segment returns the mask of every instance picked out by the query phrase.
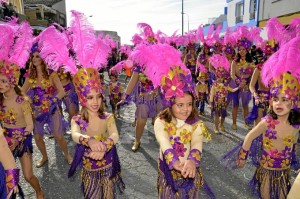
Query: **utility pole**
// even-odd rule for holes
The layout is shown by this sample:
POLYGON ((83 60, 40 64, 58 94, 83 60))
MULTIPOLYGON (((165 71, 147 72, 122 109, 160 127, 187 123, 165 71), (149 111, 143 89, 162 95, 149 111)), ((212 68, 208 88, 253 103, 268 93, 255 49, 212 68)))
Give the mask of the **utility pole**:
POLYGON ((181 11, 182 17, 182 36, 184 33, 184 0, 182 0, 182 13, 181 11))

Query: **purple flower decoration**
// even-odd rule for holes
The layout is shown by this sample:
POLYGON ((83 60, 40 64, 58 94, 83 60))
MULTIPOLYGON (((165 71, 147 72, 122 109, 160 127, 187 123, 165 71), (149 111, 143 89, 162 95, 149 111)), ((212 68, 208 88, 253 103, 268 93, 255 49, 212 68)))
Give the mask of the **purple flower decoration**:
POLYGON ((277 139, 276 135, 277 133, 277 131, 272 131, 272 129, 268 129, 266 132, 265 136, 269 138, 270 139, 277 139))
POLYGON ((284 150, 282 150, 284 156, 286 157, 291 156, 291 148, 287 146, 285 146, 284 150))
POLYGON ((183 143, 177 142, 176 141, 173 147, 177 156, 184 157, 184 155, 187 149, 185 148, 184 147, 183 143))
POLYGON ((81 116, 77 116, 74 118, 73 116, 73 119, 75 119, 75 121, 79 126, 81 131, 87 132, 86 131, 87 126, 88 128, 88 123, 82 119, 81 120, 81 116))

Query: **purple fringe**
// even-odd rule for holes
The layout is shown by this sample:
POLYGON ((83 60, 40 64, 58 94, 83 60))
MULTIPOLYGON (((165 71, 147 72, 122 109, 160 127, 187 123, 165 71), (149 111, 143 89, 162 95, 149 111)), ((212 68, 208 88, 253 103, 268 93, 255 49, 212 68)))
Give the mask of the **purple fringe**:
POLYGON ((82 158, 84 154, 85 150, 85 146, 81 145, 82 144, 77 144, 76 146, 75 153, 73 159, 73 161, 68 172, 68 178, 72 177, 76 171, 76 168, 81 164, 82 158))
POLYGON ((254 125, 253 124, 256 119, 257 119, 258 115, 258 106, 256 105, 254 105, 251 112, 250 113, 246 118, 247 125, 248 124, 254 125))
POLYGON ((296 170, 300 169, 299 157, 298 159, 297 154, 297 144, 295 144, 293 145, 292 156, 291 165, 294 170, 296 170))
MULTIPOLYGON (((221 162, 226 168, 231 169, 236 169, 237 167, 236 162, 238 158, 239 152, 243 144, 243 142, 242 142, 239 144, 230 151, 221 157, 221 162)), ((251 159, 252 164, 257 167, 260 163, 259 162, 261 157, 262 151, 262 135, 260 135, 260 136, 253 140, 249 152, 249 156, 251 159)))
POLYGON ((178 190, 175 186, 175 184, 172 177, 171 172, 167 164, 166 165, 165 157, 163 157, 163 160, 159 159, 160 163, 159 166, 160 164, 160 168, 163 173, 164 173, 167 185, 169 185, 175 194, 178 190))
POLYGON ((205 179, 204 177, 204 190, 208 196, 212 199, 216 199, 216 197, 212 190, 205 179))
POLYGON ((33 138, 32 134, 28 134, 30 135, 27 135, 25 140, 17 146, 13 153, 14 157, 22 157, 25 152, 31 153, 32 155, 33 151, 32 138, 33 138))

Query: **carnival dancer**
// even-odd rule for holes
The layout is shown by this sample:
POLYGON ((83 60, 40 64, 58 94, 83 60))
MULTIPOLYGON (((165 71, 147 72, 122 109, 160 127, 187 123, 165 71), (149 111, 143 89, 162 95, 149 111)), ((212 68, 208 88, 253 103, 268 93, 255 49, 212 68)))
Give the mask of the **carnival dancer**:
POLYGON ((94 28, 87 22, 87 18, 83 14, 76 11, 72 11, 71 27, 67 30, 72 33, 70 41, 65 34, 59 31, 53 26, 47 28, 43 34, 52 36, 48 39, 45 39, 42 43, 41 53, 48 62, 53 64, 48 66, 55 70, 63 66, 66 72, 70 72, 79 101, 82 107, 80 114, 74 117, 71 122, 71 131, 73 140, 77 143, 74 159, 69 172, 69 177, 73 175, 78 165, 83 165, 81 179, 84 198, 116 198, 117 190, 123 191, 125 187, 121 177, 120 163, 118 157, 116 147, 119 137, 113 114, 104 112, 102 100, 103 98, 103 92, 99 78, 98 71, 100 67, 106 65, 108 54, 111 50, 109 46, 105 44, 104 40, 101 35, 97 37, 94 28), (72 46, 73 56, 69 55, 69 50, 68 46, 72 46), (55 41, 59 39, 60 42, 55 41))
POLYGON ((112 108, 112 113, 116 115, 117 118, 120 118, 120 105, 117 105, 117 104, 121 99, 123 91, 122 85, 121 82, 118 81, 118 71, 112 67, 109 73, 110 81, 108 85, 108 91, 110 102, 110 104, 112 108))
POLYGON ((140 64, 143 60, 138 59, 141 54, 145 53, 152 58, 146 61, 145 73, 152 80, 154 87, 161 86, 165 108, 158 116, 155 121, 154 128, 156 138, 160 146, 160 152, 158 178, 157 184, 158 194, 159 198, 198 198, 199 190, 203 187, 204 182, 200 166, 200 161, 202 150, 202 143, 203 135, 208 133, 203 122, 199 118, 198 112, 195 103, 194 85, 190 72, 183 64, 180 58, 180 52, 175 49, 171 46, 167 44, 157 44, 150 46, 138 46, 136 49, 136 57, 132 56, 135 63, 140 64), (167 55, 170 59, 164 59, 167 55))
POLYGON ((228 103, 227 101, 228 99, 228 93, 238 91, 239 87, 234 88, 234 89, 229 86, 225 81, 230 76, 229 72, 230 66, 230 64, 225 55, 214 54, 209 60, 211 64, 211 66, 215 68, 214 69, 216 76, 216 80, 213 84, 211 89, 209 102, 210 104, 210 108, 211 108, 214 115, 214 131, 215 133, 219 133, 219 118, 221 118, 220 125, 220 129, 222 132, 226 132, 225 131, 224 123, 227 112, 226 111, 228 103))
MULTIPOLYGON (((194 82, 195 82, 197 78, 196 71, 197 56, 196 53, 196 47, 195 43, 191 42, 189 44, 188 42, 187 49, 188 51, 186 55, 185 56, 183 63, 184 61, 184 63, 191 72, 191 74, 193 78, 194 82)), ((190 34, 192 34, 191 32, 190 34)))
POLYGON ((8 144, 3 133, 3 130, 0 126, 0 152, 1 150, 0 157, 0 199, 6 199, 11 198, 11 196, 19 191, 18 187, 19 179, 19 170, 16 166, 16 164, 13 156, 8 146, 8 144))
POLYGON ((299 135, 300 118, 299 107, 300 80, 299 75, 299 67, 300 63, 296 55, 300 54, 300 39, 298 36, 283 46, 267 60, 262 69, 262 79, 265 86, 270 85, 271 101, 269 114, 265 117, 246 136, 238 155, 237 165, 242 168, 246 161, 248 154, 252 159, 252 161, 257 167, 255 174, 250 183, 253 192, 263 199, 276 198, 286 198, 291 186, 290 181, 290 174, 291 166, 295 165, 299 167, 296 162, 297 158, 296 154, 297 150, 296 146, 299 135))
POLYGON ((233 104, 232 117, 233 123, 231 127, 232 129, 237 130, 236 119, 237 121, 237 115, 239 104, 240 98, 241 100, 243 109, 244 123, 246 129, 252 129, 246 121, 246 118, 249 112, 249 108, 248 106, 251 99, 251 93, 249 89, 249 85, 252 74, 255 67, 253 63, 252 64, 252 59, 250 55, 249 50, 251 46, 251 41, 247 38, 250 38, 250 34, 246 26, 239 26, 235 32, 236 36, 238 51, 237 59, 231 63, 231 77, 236 85, 233 86, 235 87, 239 84, 240 89, 233 93, 233 104))
POLYGON ((200 115, 204 115, 204 111, 205 103, 208 103, 208 89, 207 76, 208 72, 203 66, 203 68, 199 70, 202 72, 200 72, 198 77, 198 81, 195 88, 196 94, 196 106, 198 107, 200 115))
MULTIPOLYGON (((134 153, 136 151, 140 148, 141 142, 141 138, 148 118, 151 118, 153 121, 160 110, 160 95, 158 89, 154 89, 153 84, 147 77, 144 73, 145 65, 139 65, 133 62, 133 71, 132 76, 128 84, 122 99, 118 104, 129 103, 127 102, 134 101, 137 106, 135 116, 136 120, 135 131, 135 140, 131 149, 134 153)), ((133 36, 133 40, 137 47, 143 43, 149 45, 154 45, 157 41, 151 27, 147 24, 143 23, 139 23, 137 26, 145 30, 151 30, 144 33, 144 38, 139 37, 140 41, 138 42, 134 41, 134 38, 138 37, 137 35, 133 36)), ((130 61, 132 56, 136 56, 138 52, 134 49, 131 54, 129 58, 130 61)), ((146 61, 149 57, 145 54, 139 58, 146 61)))
POLYGON ((71 120, 73 116, 74 116, 78 113, 79 109, 79 103, 78 98, 75 91, 74 85, 73 85, 70 73, 65 72, 63 68, 60 68, 58 72, 58 76, 63 86, 64 90, 66 94, 62 99, 62 103, 60 105, 63 103, 64 104, 69 115, 69 121, 71 120))
POLYGON ((34 129, 33 131, 36 144, 42 155, 42 159, 36 163, 36 167, 42 167, 48 160, 45 143, 43 138, 45 134, 52 134, 59 145, 63 153, 68 164, 71 164, 72 158, 68 150, 67 143, 64 137, 63 124, 62 120, 62 116, 58 106, 59 101, 65 96, 65 92, 63 87, 56 72, 49 73, 46 65, 40 55, 38 51, 38 44, 35 44, 32 50, 32 54, 30 60, 30 69, 29 78, 26 79, 24 84, 22 88, 22 91, 32 98, 32 106, 34 118, 34 129), (45 124, 49 124, 46 129, 45 124))
POLYGON ((22 198, 24 197, 23 192, 17 188, 19 180, 19 171, 16 167, 11 150, 15 156, 20 158, 25 180, 29 182, 35 190, 38 198, 43 198, 43 194, 38 181, 32 171, 32 137, 31 132, 33 127, 31 111, 29 102, 22 95, 18 85, 20 74, 20 67, 24 67, 29 56, 29 52, 32 44, 32 30, 29 24, 26 22, 19 24, 17 23, 18 19, 13 19, 5 24, 0 25, 1 42, 0 53, 0 120, 5 129, 5 137, 4 137, 2 128, 0 126, 0 167, 1 172, 0 187, 0 198, 3 199, 14 197, 19 190, 22 198))

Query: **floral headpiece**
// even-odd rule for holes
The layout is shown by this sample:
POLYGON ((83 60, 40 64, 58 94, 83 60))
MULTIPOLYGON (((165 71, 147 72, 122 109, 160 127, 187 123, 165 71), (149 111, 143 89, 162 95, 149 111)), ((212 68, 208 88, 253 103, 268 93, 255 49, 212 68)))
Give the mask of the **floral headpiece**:
POLYGON ((73 76, 73 81, 77 95, 82 106, 85 106, 87 100, 86 97, 89 92, 93 89, 97 91, 102 92, 100 80, 98 74, 98 70, 106 65, 108 55, 111 50, 109 46, 105 43, 105 39, 100 35, 96 36, 96 32, 83 14, 76 11, 72 11, 72 17, 71 26, 65 31, 59 31, 53 25, 44 30, 39 36, 39 45, 41 46, 41 50, 40 54, 50 68, 56 71, 62 66, 68 72, 73 76))
POLYGON ((280 47, 280 49, 275 53, 267 60, 263 66, 262 71, 262 80, 265 85, 270 87, 270 89, 272 96, 275 96, 282 92, 286 97, 292 100, 293 108, 299 108, 300 106, 299 102, 300 92, 300 61, 299 57, 300 49, 300 37, 293 39, 287 43, 280 47))
POLYGON ((20 74, 20 68, 24 68, 29 57, 33 39, 32 30, 31 26, 26 22, 20 23, 22 24, 17 24, 17 19, 14 19, 8 23, 0 25, 0 41, 1 45, 0 52, 0 70, 1 74, 7 77, 9 81, 9 83, 13 85, 17 85, 19 80, 20 74))
POLYGON ((124 64, 126 64, 126 61, 124 60, 122 61, 121 61, 114 66, 109 70, 109 74, 113 76, 118 77, 118 76, 121 72, 124 67, 124 64))
POLYGON ((160 86, 164 95, 164 102, 165 106, 171 106, 173 101, 175 97, 180 97, 184 96, 184 92, 190 91, 190 92, 194 93, 194 87, 191 76, 190 71, 186 68, 182 62, 180 52, 171 46, 167 44, 157 44, 153 45, 140 45, 131 53, 130 59, 136 64, 140 65, 145 69, 144 72, 146 75, 153 83, 154 88, 160 86))
POLYGON ((230 64, 228 60, 225 55, 214 54, 213 56, 209 58, 209 60, 211 64, 216 70, 216 76, 219 77, 225 77, 223 78, 229 77, 229 74, 230 64))
POLYGON ((250 50, 250 48, 252 44, 251 39, 252 39, 251 36, 252 36, 247 26, 240 26, 238 27, 237 27, 233 34, 234 38, 235 36, 236 43, 238 48, 243 47, 247 50, 250 50))
POLYGON ((39 47, 38 42, 37 42, 33 43, 33 44, 31 48, 31 53, 40 52, 40 51, 39 47))

